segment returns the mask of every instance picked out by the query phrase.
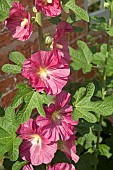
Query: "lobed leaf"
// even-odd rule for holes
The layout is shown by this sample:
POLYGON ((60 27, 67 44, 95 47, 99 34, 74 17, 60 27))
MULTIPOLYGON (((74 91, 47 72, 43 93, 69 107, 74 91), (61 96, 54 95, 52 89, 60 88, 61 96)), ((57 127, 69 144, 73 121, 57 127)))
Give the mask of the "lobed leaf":
POLYGON ((79 18, 87 22, 89 22, 89 17, 87 11, 86 11, 75 4, 75 0, 70 0, 64 5, 73 11, 79 18))
POLYGON ((93 57, 92 53, 86 43, 80 40, 77 41, 77 42, 79 49, 80 50, 74 50, 73 48, 69 47, 69 51, 71 56, 72 56, 73 62, 72 61, 71 65, 74 70, 80 70, 78 69, 82 68, 83 73, 86 73, 91 71, 92 66, 91 62, 92 62, 93 57))
POLYGON ((14 112, 13 108, 10 107, 6 109, 5 116, 2 118, 0 118, 0 157, 4 157, 3 156, 7 151, 10 159, 10 160, 14 161, 18 159, 19 153, 18 148, 21 142, 21 139, 17 138, 16 137, 16 133, 15 133, 19 125, 16 120, 15 112, 14 112))
POLYGON ((47 104, 48 102, 48 100, 45 94, 46 93, 39 94, 41 93, 36 92, 31 88, 28 86, 23 84, 19 84, 20 85, 17 85, 18 91, 17 95, 14 98, 12 102, 12 106, 13 108, 17 108, 20 104, 24 104, 23 105, 17 114, 17 120, 21 123, 22 123, 28 120, 32 112, 32 110, 36 108, 39 113, 41 116, 45 116, 45 113, 43 108, 43 104, 47 104))

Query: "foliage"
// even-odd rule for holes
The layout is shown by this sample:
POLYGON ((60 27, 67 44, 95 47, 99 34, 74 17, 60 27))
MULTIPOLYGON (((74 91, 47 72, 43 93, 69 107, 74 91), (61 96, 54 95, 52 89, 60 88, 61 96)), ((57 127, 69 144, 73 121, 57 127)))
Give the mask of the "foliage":
MULTIPOLYGON (((103 17, 89 17, 87 11, 77 5, 77 1, 73 0, 61 0, 58 7, 55 12, 54 6, 50 7, 55 3, 43 2, 39 12, 36 3, 33 8, 33 15, 31 18, 32 24, 37 24, 38 26, 39 50, 45 50, 45 46, 47 45, 47 51, 52 50, 60 55, 57 61, 55 57, 54 61, 44 61, 50 63, 55 62, 56 65, 63 61, 66 66, 69 65, 71 70, 71 74, 68 82, 63 90, 67 90, 71 95, 70 106, 71 104, 73 109, 72 113, 72 117, 75 122, 79 124, 75 126, 71 126, 70 116, 65 123, 69 125, 70 131, 73 129, 75 136, 74 141, 69 143, 69 148, 72 142, 75 144, 68 149, 68 155, 65 154, 67 145, 61 148, 63 142, 66 143, 72 136, 66 141, 61 140, 61 146, 58 146, 59 141, 51 141, 52 144, 56 142, 58 149, 55 153, 54 157, 50 163, 52 167, 55 163, 63 162, 72 163, 76 168, 78 170, 111 170, 113 166, 113 108, 113 48, 110 39, 113 35, 113 26, 112 22, 113 16, 113 0, 105 0, 104 3, 109 12, 109 17, 108 21, 103 17), (73 32, 82 34, 86 30, 82 27, 79 27, 81 20, 88 22, 90 30, 97 31, 103 31, 107 38, 105 44, 97 44, 96 40, 89 34, 89 44, 79 39, 77 42, 77 49, 71 47, 71 45, 68 47, 67 43, 64 38, 66 32, 73 32), (44 45, 43 24, 41 16, 41 11, 47 17, 48 21, 56 27, 56 31, 54 37, 49 37, 50 43, 44 45), (79 74, 79 72, 83 74, 84 78, 84 81, 78 82, 73 81, 73 74, 79 74), (73 156, 78 155, 80 158, 77 164, 74 162, 73 156), (59 23, 62 22, 63 15, 65 15, 66 25, 64 20, 61 28, 58 28, 59 23), (95 75, 89 79, 87 79, 87 75, 93 72, 95 70, 95 75), (64 55, 71 56, 71 61, 67 61, 64 55), (62 54, 63 52, 63 60, 61 61, 62 54), (60 151, 65 148, 64 152, 60 151), (75 152, 77 146, 77 154, 75 152), (45 9, 44 5, 47 5, 45 9), (73 153, 73 148, 75 149, 73 153)), ((0 159, 2 159, 3 165, 6 170, 19 170, 29 163, 27 159, 22 157, 20 153, 20 148, 22 145, 22 135, 26 135, 25 137, 24 141, 29 141, 30 145, 35 144, 34 148, 39 144, 43 150, 42 139, 35 128, 35 124, 30 127, 30 134, 27 134, 27 127, 26 122, 31 118, 39 127, 39 123, 36 122, 38 116, 41 126, 44 124, 48 129, 48 133, 45 135, 51 137, 55 131, 55 124, 65 117, 60 113, 71 112, 68 109, 69 96, 60 99, 58 98, 59 94, 55 96, 50 96, 43 91, 39 90, 44 86, 40 86, 38 90, 34 88, 33 89, 29 83, 21 83, 16 85, 17 91, 16 95, 12 100, 11 106, 7 108, 0 107, 0 159), (54 126, 50 127, 46 124, 47 119, 52 113, 52 109, 57 107, 59 101, 60 103, 58 107, 64 106, 59 110, 55 110, 49 121, 54 120, 54 126), (24 125, 26 129, 22 128, 23 134, 17 134, 17 128, 22 127, 20 124, 24 125), (49 128, 51 128, 51 134, 49 134, 49 128), (47 111, 50 112, 48 117, 47 111), (62 103, 61 100, 65 100, 62 103)), ((9 54, 9 59, 11 60, 11 64, 7 64, 3 65, 2 69, 5 73, 14 74, 21 74, 24 64, 31 61, 31 57, 28 61, 21 52, 14 51, 9 54)), ((0 0, 0 21, 4 21, 9 17, 9 13, 12 6, 12 2, 17 2, 14 0, 0 0)), ((27 35, 30 31, 27 26, 30 26, 27 18, 22 18, 21 15, 19 20, 17 16, 14 26, 20 21, 20 25, 14 29, 11 27, 12 34, 20 28, 27 29, 27 35)), ((48 68, 42 68, 41 66, 34 76, 40 76, 41 80, 50 79, 49 73, 54 69, 48 70, 48 68)), ((43 170, 48 169, 48 164, 46 167, 44 154, 39 156, 45 161, 41 164, 33 165, 34 170, 43 170)), ((54 85, 51 78, 50 89, 53 85, 53 89, 61 86, 57 80, 58 75, 55 75, 56 80, 54 85)), ((36 65, 34 64, 34 70, 27 68, 28 70, 35 72, 36 65)), ((13 13, 13 19, 21 9, 17 11, 15 10, 17 13, 13 13)), ((61 127, 63 123, 56 124, 61 127)), ((41 133, 45 127, 41 127, 41 133)), ((28 36, 26 35, 22 35, 22 38, 28 36)), ((24 13, 27 13, 24 8, 23 9, 24 13)), ((62 136, 64 135, 61 129, 62 136)), ((62 76, 61 78, 61 85, 62 83, 62 76)), ((31 83, 33 84, 34 78, 31 83)), ((18 33, 22 34, 22 31, 18 33)), ((2 96, 0 92, 0 97, 2 96)))

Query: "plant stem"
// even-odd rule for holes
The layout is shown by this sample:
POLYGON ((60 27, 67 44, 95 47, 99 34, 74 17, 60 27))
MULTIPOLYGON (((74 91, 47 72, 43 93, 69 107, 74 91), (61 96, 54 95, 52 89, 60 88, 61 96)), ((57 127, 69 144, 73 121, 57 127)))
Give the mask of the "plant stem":
MULTIPOLYGON (((103 74, 102 89, 102 100, 106 99, 105 98, 106 92, 106 79, 107 75, 106 77, 106 71, 108 59, 110 48, 110 37, 111 36, 107 35, 107 52, 105 58, 105 60, 103 70, 103 74)), ((99 131, 97 132, 97 136, 96 151, 96 155, 98 158, 98 152, 99 144, 101 133, 101 131, 99 131)), ((112 23, 112 18, 111 13, 112 15, 112 9, 108 10, 110 11, 110 17, 108 23, 108 28, 111 27, 112 23)), ((103 118, 104 118, 101 114, 100 116, 99 123, 100 127, 102 124, 103 118)), ((94 170, 97 170, 97 164, 94 166, 94 170)))
MULTIPOLYGON (((39 50, 44 50, 44 44, 43 31, 43 27, 38 24, 37 23, 38 29, 38 38, 39 50)), ((42 17, 41 14, 41 13, 37 14, 40 15, 40 22, 42 17)), ((42 23, 41 24, 42 26, 42 23)))

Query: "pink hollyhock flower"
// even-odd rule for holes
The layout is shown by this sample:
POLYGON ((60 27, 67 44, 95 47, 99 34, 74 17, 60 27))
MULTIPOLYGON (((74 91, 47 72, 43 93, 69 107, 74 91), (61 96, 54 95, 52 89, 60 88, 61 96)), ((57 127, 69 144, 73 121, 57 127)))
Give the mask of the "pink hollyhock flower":
POLYGON ((74 134, 74 125, 77 125, 78 123, 78 121, 73 121, 71 116, 72 110, 72 106, 68 104, 70 99, 70 94, 63 91, 61 93, 57 95, 55 100, 55 104, 51 103, 49 107, 45 107, 45 109, 46 117, 42 117, 39 115, 37 116, 36 121, 37 125, 41 126, 42 128, 42 132, 45 137, 50 139, 52 141, 57 141, 61 139, 64 140, 66 140, 70 138, 70 136, 74 134))
POLYGON ((25 165, 22 169, 23 170, 34 170, 33 166, 30 164, 25 165))
POLYGON ((22 5, 17 2, 13 2, 12 4, 12 8, 10 9, 9 18, 8 17, 5 21, 6 28, 7 27, 12 33, 13 38, 16 38, 18 40, 24 41, 28 39, 30 36, 32 32, 32 27, 30 23, 30 13, 27 13, 22 5))
POLYGON ((42 12, 47 16, 54 17, 59 15, 60 13, 61 15, 61 7, 60 0, 36 0, 35 2, 37 11, 42 12))
POLYGON ((59 140, 57 143, 58 145, 58 149, 59 149, 63 152, 64 152, 67 157, 71 159, 76 163, 78 162, 79 158, 79 157, 76 153, 76 146, 74 142, 75 140, 75 136, 74 135, 70 137, 67 141, 63 141, 59 140))
POLYGON ((18 135, 19 133, 20 135, 19 137, 23 139, 23 142, 21 144, 19 149, 20 155, 21 156, 23 160, 29 161, 31 164, 36 166, 41 164, 43 163, 48 164, 54 157, 54 155, 57 149, 57 144, 44 137, 42 134, 42 132, 41 127, 40 129, 38 125, 37 127, 35 120, 34 120, 30 118, 26 123, 20 125, 19 129, 17 131, 18 135))
POLYGON ((67 83, 70 72, 69 66, 68 65, 64 59, 58 60, 58 53, 55 51, 39 51, 31 56, 31 58, 26 60, 23 65, 22 74, 25 77, 29 79, 33 87, 39 92, 43 90, 45 90, 47 94, 54 95, 55 95, 61 92, 62 89, 66 84, 67 83))
POLYGON ((47 170, 76 170, 73 164, 63 163, 59 163, 55 164, 53 166, 49 166, 47 170))
POLYGON ((73 30, 72 26, 68 23, 65 21, 61 21, 63 22, 60 22, 56 28, 56 31, 54 35, 53 42, 53 49, 57 49, 56 48, 62 52, 64 54, 62 54, 65 59, 65 60, 69 62, 71 58, 71 56, 69 54, 68 44, 64 36, 65 32, 72 32, 73 30))

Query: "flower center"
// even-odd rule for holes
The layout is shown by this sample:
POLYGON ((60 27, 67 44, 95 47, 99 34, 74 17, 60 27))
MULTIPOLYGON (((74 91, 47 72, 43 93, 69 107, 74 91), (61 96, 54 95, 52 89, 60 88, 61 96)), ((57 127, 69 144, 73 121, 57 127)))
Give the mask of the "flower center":
POLYGON ((39 74, 42 79, 45 79, 46 78, 48 74, 48 70, 45 68, 40 67, 39 74))
POLYGON ((23 27, 28 24, 28 19, 26 18, 25 17, 21 23, 21 27, 23 27))
POLYGON ((56 111, 52 114, 52 118, 54 122, 55 120, 55 122, 61 119, 60 111, 56 111))
POLYGON ((50 4, 51 4, 53 0, 41 0, 43 1, 45 5, 50 4))
POLYGON ((41 137, 39 135, 35 134, 33 135, 32 136, 33 139, 32 142, 33 145, 39 144, 41 147, 41 137))

